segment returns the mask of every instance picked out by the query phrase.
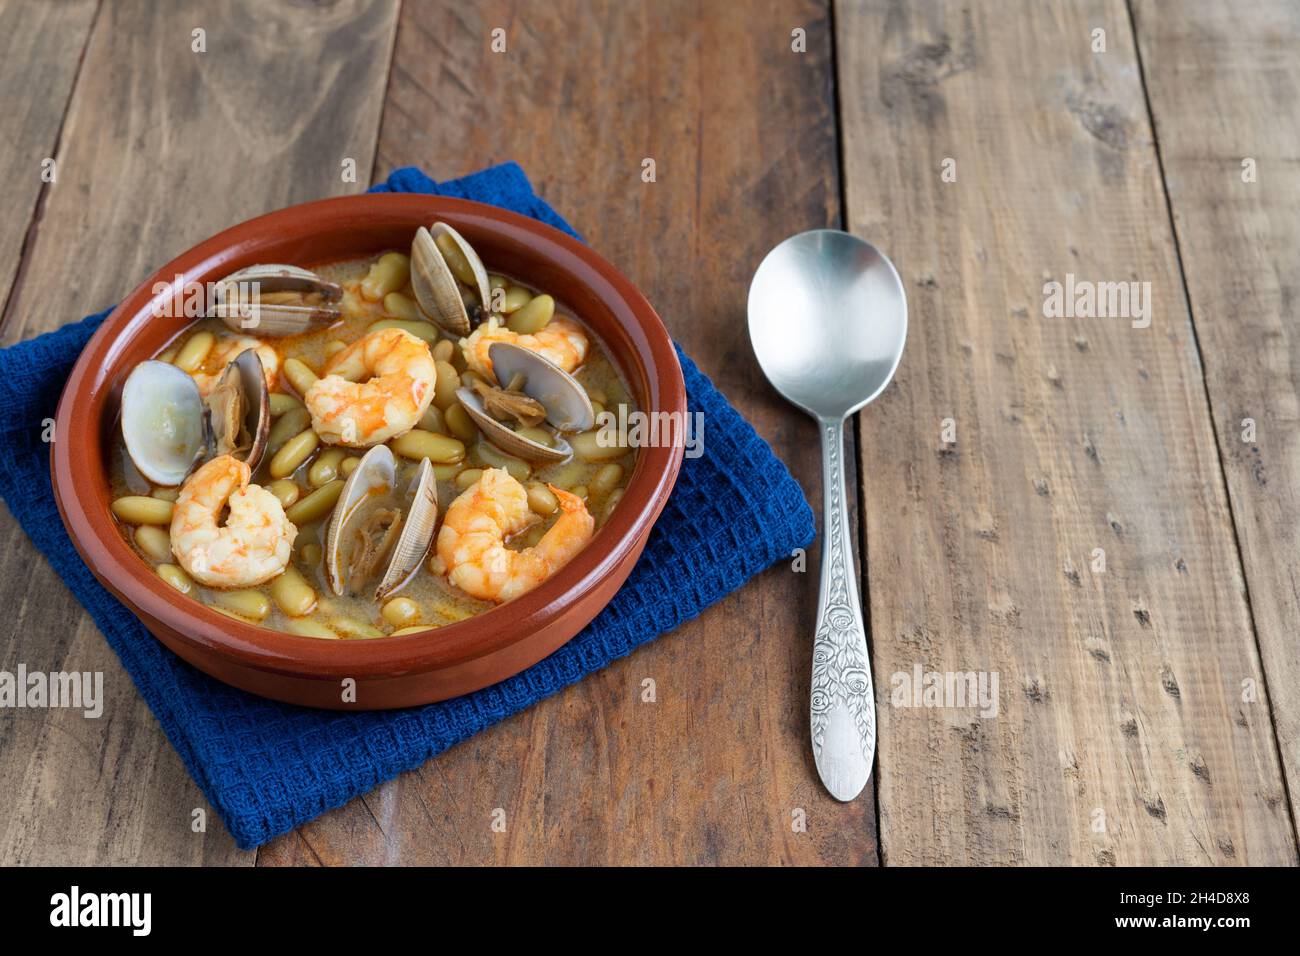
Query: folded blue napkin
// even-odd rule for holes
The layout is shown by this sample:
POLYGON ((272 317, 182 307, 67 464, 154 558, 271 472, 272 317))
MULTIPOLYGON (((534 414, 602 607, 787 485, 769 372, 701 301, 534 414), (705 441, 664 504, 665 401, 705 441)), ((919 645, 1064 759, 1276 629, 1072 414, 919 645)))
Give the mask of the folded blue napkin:
MULTIPOLYGON (((44 419, 51 418, 72 366, 106 312, 0 351, 0 493, 29 537, 92 616, 129 673, 190 772, 241 848, 254 847, 345 802, 588 675, 692 618, 763 569, 812 542, 813 515, 797 483, 767 445, 680 350, 690 410, 704 414, 703 456, 685 460, 677 485, 628 581, 596 619, 570 642, 540 663, 496 685, 450 701, 401 711, 336 713, 277 703, 229 687, 187 665, 156 641, 136 618, 98 583, 76 552, 57 513, 50 482, 49 449, 42 436, 44 419)), ((577 235, 534 191, 520 166, 509 162, 457 180, 437 184, 414 167, 396 171, 374 191, 429 193, 477 200, 529 215, 573 235, 577 235)))

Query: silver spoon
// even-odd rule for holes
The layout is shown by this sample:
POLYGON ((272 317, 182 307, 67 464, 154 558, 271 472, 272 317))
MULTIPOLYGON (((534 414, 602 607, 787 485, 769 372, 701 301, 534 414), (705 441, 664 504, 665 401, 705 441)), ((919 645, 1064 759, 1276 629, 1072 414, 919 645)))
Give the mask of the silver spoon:
POLYGON ((874 758, 876 733, 873 687, 848 523, 843 464, 843 425, 846 417, 876 398, 891 380, 900 361, 906 337, 907 309, 904 289, 892 262, 871 244, 839 230, 815 230, 793 236, 776 246, 762 261, 751 284, 748 302, 749 333, 758 361, 770 382, 784 397, 817 419, 821 434, 824 500, 823 549, 811 692, 811 731, 816 767, 826 788, 839 801, 853 800, 867 784, 874 758))

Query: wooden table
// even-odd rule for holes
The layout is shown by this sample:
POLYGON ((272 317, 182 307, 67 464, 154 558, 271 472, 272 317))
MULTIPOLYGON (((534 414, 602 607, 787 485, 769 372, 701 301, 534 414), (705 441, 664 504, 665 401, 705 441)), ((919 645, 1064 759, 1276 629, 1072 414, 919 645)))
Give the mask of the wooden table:
POLYGON ((1289 0, 860 2, 490 2, 182 3, 0 2, 0 172, 7 197, 0 223, 0 340, 9 345, 106 306, 179 251, 234 222, 299 201, 358 191, 406 163, 446 179, 508 158, 520 161, 542 194, 651 298, 675 336, 788 463, 813 502, 820 498, 816 427, 778 399, 757 368, 744 331, 746 285, 763 254, 783 237, 811 227, 845 227, 888 250, 905 278, 912 333, 895 384, 852 426, 862 586, 869 615, 881 734, 874 784, 857 802, 837 804, 818 785, 806 737, 816 567, 777 566, 679 631, 432 762, 254 852, 239 852, 214 816, 200 834, 190 824, 203 799, 101 636, 5 512, 0 518, 0 669, 104 670, 108 702, 100 721, 69 710, 0 712, 0 862, 289 863, 1295 864, 1300 763, 1300 335, 1295 322, 1300 293, 1300 7, 1289 0), (996 716, 967 707, 896 706, 893 693, 917 670, 998 676, 996 716), (1115 286, 1099 285, 1109 318, 1054 311, 1048 283, 1137 283, 1126 311, 1115 286), (657 701, 642 703, 644 678, 656 680, 657 701))

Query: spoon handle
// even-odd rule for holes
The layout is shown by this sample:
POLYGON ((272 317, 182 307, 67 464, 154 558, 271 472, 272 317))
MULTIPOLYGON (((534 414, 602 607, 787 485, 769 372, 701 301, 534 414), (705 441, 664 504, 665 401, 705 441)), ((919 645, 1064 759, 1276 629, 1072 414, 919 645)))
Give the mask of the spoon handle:
POLYGON ((854 564, 846 500, 843 461, 843 419, 821 418, 824 512, 821 574, 811 688, 811 733, 816 767, 826 788, 837 800, 848 801, 858 796, 869 779, 876 743, 874 692, 854 564))

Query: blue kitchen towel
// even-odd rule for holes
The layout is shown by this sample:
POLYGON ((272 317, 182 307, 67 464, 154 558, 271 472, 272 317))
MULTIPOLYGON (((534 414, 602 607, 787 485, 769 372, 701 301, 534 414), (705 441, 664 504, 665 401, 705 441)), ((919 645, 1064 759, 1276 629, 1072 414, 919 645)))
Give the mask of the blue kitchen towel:
MULTIPOLYGON (((813 516, 798 484, 766 444, 687 357, 680 354, 691 412, 704 414, 703 456, 685 460, 677 485, 627 582, 595 620, 570 642, 540 663, 495 686, 446 702, 398 711, 355 713, 328 712, 269 701, 222 684, 181 661, 154 639, 134 616, 99 584, 73 547, 56 510, 43 431, 81 349, 108 312, 0 351, 0 493, 29 537, 92 616, 126 668, 190 772, 241 848, 254 847, 347 801, 586 676, 692 618, 768 566, 812 542, 813 516)), ((395 171, 377 191, 431 193, 477 200, 517 211, 577 235, 534 191, 520 166, 510 162, 440 185, 413 167, 395 171)))

